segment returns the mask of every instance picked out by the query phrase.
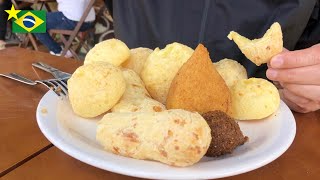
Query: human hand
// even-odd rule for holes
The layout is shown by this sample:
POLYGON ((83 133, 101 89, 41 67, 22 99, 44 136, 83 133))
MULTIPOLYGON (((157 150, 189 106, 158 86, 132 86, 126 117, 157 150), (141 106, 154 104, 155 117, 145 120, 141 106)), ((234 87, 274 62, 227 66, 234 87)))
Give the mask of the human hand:
POLYGON ((292 110, 303 113, 311 112, 320 109, 320 44, 318 44, 306 49, 294 51, 284 51, 278 55, 272 58, 268 66, 267 77, 271 80, 280 82, 283 89, 279 91, 280 95, 282 99, 292 110))

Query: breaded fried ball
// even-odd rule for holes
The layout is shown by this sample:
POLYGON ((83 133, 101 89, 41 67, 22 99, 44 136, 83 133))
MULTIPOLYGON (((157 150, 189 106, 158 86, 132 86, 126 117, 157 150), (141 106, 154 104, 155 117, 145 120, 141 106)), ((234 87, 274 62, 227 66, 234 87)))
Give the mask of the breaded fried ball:
POLYGON ((248 139, 248 137, 244 136, 237 122, 225 113, 217 110, 218 111, 212 111, 202 114, 202 115, 207 122, 211 130, 211 134, 212 138, 209 148, 205 156, 214 157, 230 153, 237 147, 244 144, 248 139))
POLYGON ((84 64, 91 64, 89 63, 100 61, 109 63, 114 65, 115 66, 119 66, 128 59, 130 55, 130 51, 126 44, 121 41, 117 39, 110 39, 101 42, 95 45, 87 54, 85 58, 84 64))
POLYGON ((167 45, 164 49, 156 48, 149 56, 147 60, 141 73, 141 77, 145 84, 146 88, 154 99, 164 104, 165 104, 168 92, 172 81, 178 71, 181 67, 191 56, 193 52, 193 49, 180 43, 175 42, 167 45))
POLYGON ((216 69, 224 80, 229 88, 230 88, 239 80, 243 79, 247 79, 247 72, 245 68, 239 63, 238 62, 231 59, 223 59, 215 63, 214 64, 216 69))
POLYGON ((85 65, 79 67, 72 75, 68 82, 69 99, 73 110, 76 114, 82 117, 88 118, 97 116, 111 109, 119 100, 123 94, 126 88, 126 83, 124 78, 120 69, 108 63, 98 62, 93 63, 85 65))
POLYGON ((266 117, 270 115, 275 112, 278 108, 280 104, 280 98, 279 93, 276 87, 270 82, 264 79, 258 78, 252 78, 248 79, 239 80, 231 89, 232 99, 233 118, 240 120, 248 120, 261 119, 266 117))

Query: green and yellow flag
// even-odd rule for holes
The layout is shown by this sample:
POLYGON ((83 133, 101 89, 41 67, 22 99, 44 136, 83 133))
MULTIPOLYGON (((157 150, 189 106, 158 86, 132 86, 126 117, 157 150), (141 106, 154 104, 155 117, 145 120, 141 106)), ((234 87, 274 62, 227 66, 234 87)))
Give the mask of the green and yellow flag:
POLYGON ((23 10, 18 13, 18 19, 14 20, 12 26, 12 31, 15 33, 29 33, 27 32, 36 33, 42 33, 46 32, 46 11, 33 11, 23 10))
POLYGON ((46 11, 26 10, 16 10, 12 4, 12 6, 10 10, 4 10, 9 14, 8 19, 9 21, 11 18, 15 19, 12 24, 12 31, 15 33, 45 33, 46 31, 46 11))

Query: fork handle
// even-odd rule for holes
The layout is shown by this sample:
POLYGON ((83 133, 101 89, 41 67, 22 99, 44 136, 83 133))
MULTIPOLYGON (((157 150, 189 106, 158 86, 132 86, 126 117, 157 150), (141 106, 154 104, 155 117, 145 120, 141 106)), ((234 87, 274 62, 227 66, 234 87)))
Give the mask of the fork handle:
POLYGON ((51 73, 56 71, 60 71, 59 70, 49 65, 42 62, 35 62, 37 63, 32 63, 32 66, 36 67, 47 72, 51 73))
POLYGON ((20 75, 15 73, 11 73, 7 75, 3 74, 2 75, 2 76, 13 80, 18 81, 25 84, 29 85, 33 85, 37 84, 35 82, 20 75))

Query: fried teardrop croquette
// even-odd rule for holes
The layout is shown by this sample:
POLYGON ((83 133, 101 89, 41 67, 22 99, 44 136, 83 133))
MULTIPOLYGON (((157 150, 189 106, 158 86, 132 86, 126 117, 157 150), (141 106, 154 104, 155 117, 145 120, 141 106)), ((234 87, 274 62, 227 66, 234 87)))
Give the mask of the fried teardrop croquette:
POLYGON ((231 94, 225 82, 216 69, 212 64, 207 48, 200 44, 199 44, 192 55, 187 62, 183 64, 183 65, 175 76, 171 84, 167 98, 167 109, 184 109, 190 111, 195 111, 200 113, 204 113, 209 111, 220 110, 229 114, 231 116, 232 112, 231 94))

